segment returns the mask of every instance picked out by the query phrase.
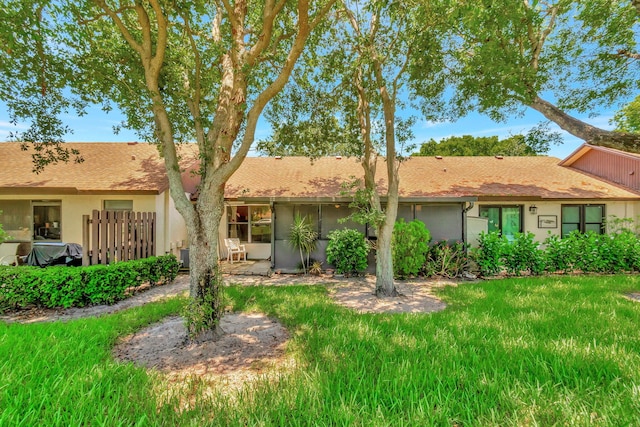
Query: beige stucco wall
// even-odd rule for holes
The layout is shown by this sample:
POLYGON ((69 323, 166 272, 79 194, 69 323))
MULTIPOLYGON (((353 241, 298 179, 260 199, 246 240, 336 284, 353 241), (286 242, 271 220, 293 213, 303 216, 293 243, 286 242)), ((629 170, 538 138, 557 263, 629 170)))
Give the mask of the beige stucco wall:
MULTIPOLYGON (((166 192, 159 195, 64 195, 57 196, 49 195, 30 195, 26 196, 10 195, 1 195, 0 200, 61 201, 61 240, 68 243, 77 243, 82 244, 82 216, 91 214, 94 209, 102 209, 104 205, 104 200, 133 200, 133 211, 148 212, 156 212, 157 223, 156 238, 156 254, 160 255, 170 252, 171 242, 186 240, 186 233, 182 219, 173 207, 172 201, 166 192)), ((28 222, 32 223, 32 218, 28 218, 28 222)))
POLYGON ((180 260, 180 250, 185 249, 189 247, 186 225, 182 216, 176 209, 173 199, 167 193, 166 198, 166 214, 167 222, 165 232, 167 239, 165 248, 165 252, 173 254, 180 260))
POLYGON ((574 202, 521 201, 512 203, 504 202, 476 202, 474 206, 467 214, 474 217, 479 216, 479 206, 486 205, 501 205, 505 206, 510 205, 514 206, 523 205, 523 215, 524 231, 533 233, 537 241, 543 242, 550 233, 559 235, 561 231, 561 206, 564 204, 604 204, 607 220, 614 216, 620 218, 633 218, 640 226, 640 218, 636 217, 640 214, 640 202, 622 201, 614 201, 604 202, 601 200, 586 200, 578 203, 574 202), (557 215, 557 228, 550 229, 538 227, 538 215, 557 215), (537 206, 537 213, 532 215, 529 211, 529 207, 533 205, 537 206))

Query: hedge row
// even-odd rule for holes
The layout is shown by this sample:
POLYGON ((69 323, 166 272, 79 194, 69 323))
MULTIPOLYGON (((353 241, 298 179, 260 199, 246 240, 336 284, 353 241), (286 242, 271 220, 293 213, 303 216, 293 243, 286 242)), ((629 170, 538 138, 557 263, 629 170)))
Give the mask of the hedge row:
POLYGON ((481 274, 487 276, 505 273, 514 275, 529 274, 536 275, 544 273, 615 273, 640 271, 640 239, 633 231, 623 230, 612 234, 581 233, 576 231, 561 239, 556 235, 551 235, 541 244, 535 241, 532 233, 517 233, 512 242, 497 233, 481 233, 479 240, 479 247, 471 251, 471 257, 477 264, 481 274))
POLYGON ((126 290, 147 283, 154 285, 174 281, 179 269, 179 264, 174 255, 168 255, 118 263, 110 265, 99 265, 84 267, 76 267, 56 266, 44 268, 23 266, 19 267, 0 267, 0 310, 10 308, 22 308, 33 305, 50 308, 59 307, 65 308, 99 304, 112 304, 127 297, 126 290))

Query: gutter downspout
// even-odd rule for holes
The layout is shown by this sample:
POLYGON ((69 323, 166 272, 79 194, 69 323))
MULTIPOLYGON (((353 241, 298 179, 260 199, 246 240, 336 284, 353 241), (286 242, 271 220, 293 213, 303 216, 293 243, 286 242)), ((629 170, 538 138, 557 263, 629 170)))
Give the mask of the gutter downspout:
POLYGON ((271 223, 272 224, 271 231, 271 248, 270 261, 271 259, 270 266, 272 272, 275 268, 275 230, 277 221, 276 220, 276 212, 273 200, 270 203, 271 218, 272 216, 271 223))
POLYGON ((467 244, 467 220, 466 222, 467 216, 467 212, 471 210, 474 206, 476 204, 472 201, 470 201, 468 206, 463 207, 462 212, 462 232, 463 236, 462 237, 463 243, 467 244))

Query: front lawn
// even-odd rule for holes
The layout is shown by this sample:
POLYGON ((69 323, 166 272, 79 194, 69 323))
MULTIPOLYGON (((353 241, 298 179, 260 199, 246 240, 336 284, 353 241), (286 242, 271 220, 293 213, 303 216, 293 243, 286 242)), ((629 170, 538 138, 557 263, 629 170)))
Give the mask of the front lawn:
POLYGON ((115 339, 181 308, 183 300, 158 303, 99 319, 79 320, 64 324, 0 325, 0 425, 245 425, 640 425, 640 303, 623 298, 622 293, 640 290, 640 276, 603 276, 599 277, 547 277, 483 282, 445 288, 438 293, 450 306, 443 312, 429 314, 359 315, 332 303, 323 287, 229 287, 227 295, 236 310, 260 311, 279 319, 293 335, 288 349, 299 359, 299 370, 277 382, 260 384, 232 399, 200 397, 191 411, 176 412, 173 402, 162 402, 153 392, 161 378, 142 369, 115 363, 109 354, 115 339))

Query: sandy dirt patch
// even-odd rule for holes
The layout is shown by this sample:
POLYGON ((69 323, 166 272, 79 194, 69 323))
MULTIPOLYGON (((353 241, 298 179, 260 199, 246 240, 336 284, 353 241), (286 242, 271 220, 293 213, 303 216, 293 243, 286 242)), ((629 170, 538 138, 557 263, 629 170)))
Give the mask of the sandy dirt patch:
POLYGON ((354 283, 339 284, 330 288, 330 294, 336 303, 362 313, 427 313, 439 311, 446 309, 446 304, 435 296, 433 290, 450 285, 457 285, 452 281, 434 281, 396 282, 396 288, 401 295, 397 297, 386 297, 378 298, 375 294, 375 278, 354 283))

